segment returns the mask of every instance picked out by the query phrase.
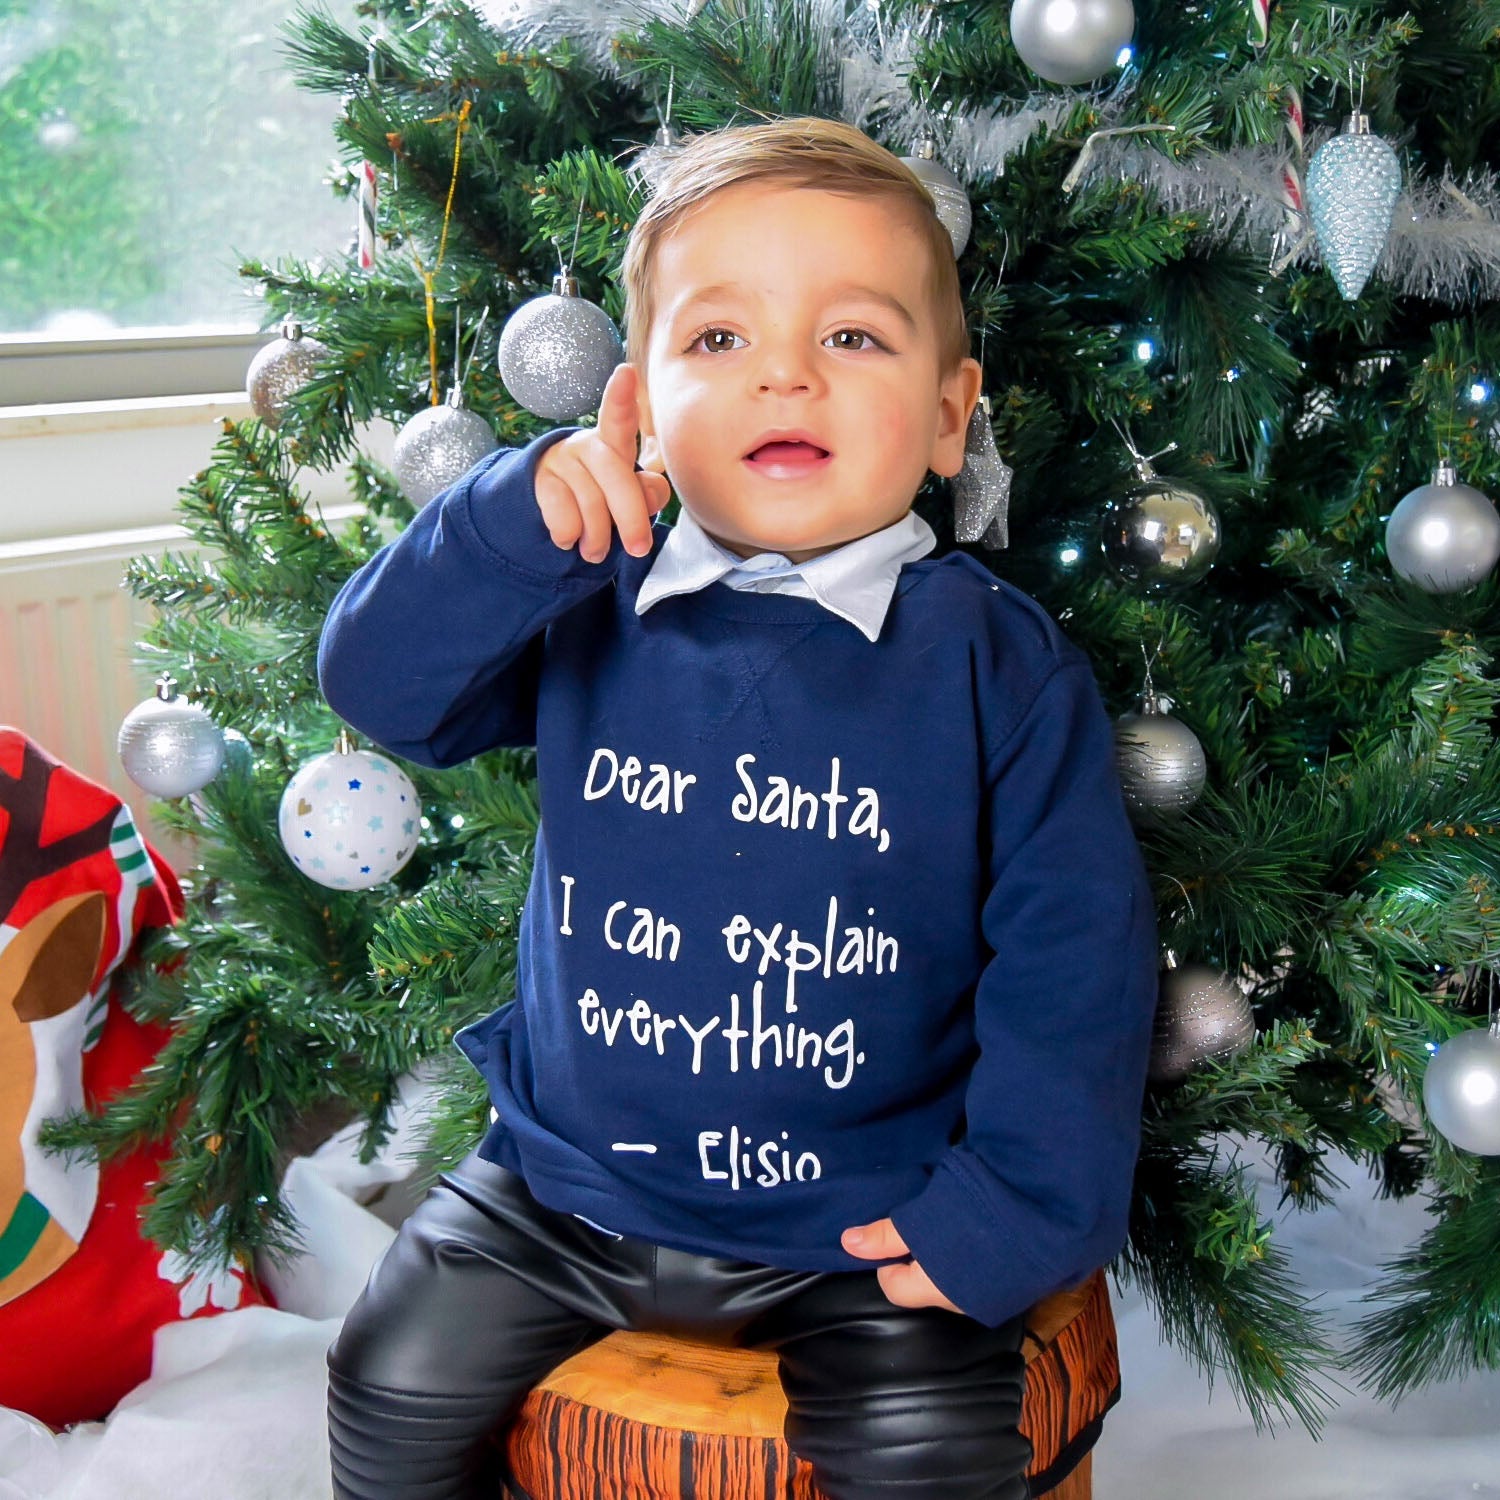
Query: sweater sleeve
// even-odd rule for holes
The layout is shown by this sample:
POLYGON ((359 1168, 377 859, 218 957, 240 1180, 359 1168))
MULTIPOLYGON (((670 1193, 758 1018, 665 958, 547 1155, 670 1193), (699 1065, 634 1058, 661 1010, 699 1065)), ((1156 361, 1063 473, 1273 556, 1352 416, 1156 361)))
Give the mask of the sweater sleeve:
POLYGON ((534 744, 536 700, 544 633, 550 623, 578 602, 612 582, 626 556, 617 534, 600 564, 585 563, 576 548, 564 550, 551 541, 535 501, 536 464, 547 447, 581 429, 570 427, 547 432, 520 449, 501 449, 421 510, 405 530, 345 583, 325 620, 318 651, 319 685, 331 708, 357 730, 393 754, 430 767, 449 766, 496 746, 534 744))
POLYGON ((1144 865, 1119 792, 1113 733, 1086 661, 1076 656, 1053 671, 1006 742, 991 753, 987 769, 991 883, 980 920, 991 955, 974 997, 977 1055, 966 1094, 965 1134, 939 1160, 924 1190, 890 1215, 916 1260, 950 1300, 980 1322, 994 1327, 1111 1261, 1125 1243, 1157 986, 1154 911, 1144 865))

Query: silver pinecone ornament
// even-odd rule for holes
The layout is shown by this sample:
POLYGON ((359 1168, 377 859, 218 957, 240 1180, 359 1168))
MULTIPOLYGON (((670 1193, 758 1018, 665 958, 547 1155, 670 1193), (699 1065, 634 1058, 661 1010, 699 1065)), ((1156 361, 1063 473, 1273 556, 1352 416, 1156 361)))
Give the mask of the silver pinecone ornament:
POLYGON ((1206 1060, 1226 1060, 1244 1051, 1253 1042, 1256 1031, 1253 1012, 1245 994, 1227 973, 1211 966, 1199 964, 1179 965, 1176 955, 1168 952, 1161 972, 1148 1075, 1157 1082, 1178 1082, 1206 1060))
POLYGON ((1117 768, 1127 808, 1135 822, 1146 823, 1186 811, 1199 799, 1207 780, 1207 761, 1201 743, 1190 729, 1166 711, 1169 702, 1153 690, 1149 678, 1136 710, 1120 716, 1115 727, 1117 768))
POLYGON ((923 131, 914 143, 912 154, 900 158, 922 182, 933 198, 938 216, 950 235, 955 259, 961 254, 968 240, 972 224, 972 211, 963 183, 955 173, 937 158, 937 139, 929 132, 923 131))
POLYGON ((614 322, 602 308, 580 296, 576 279, 565 269, 554 276, 553 291, 524 303, 509 317, 499 340, 498 362, 501 378, 511 396, 525 408, 543 419, 566 422, 598 409, 610 373, 624 359, 624 346, 614 322))
POLYGON ((413 505, 420 508, 469 472, 480 460, 500 446, 487 420, 463 405, 461 388, 454 386, 443 405, 425 407, 404 424, 394 443, 393 467, 403 492, 413 505))
POLYGON ((315 374, 318 362, 330 352, 325 344, 305 334, 299 324, 289 321, 283 325, 281 336, 264 346, 253 359, 247 373, 247 396, 255 415, 273 429, 279 425, 291 395, 302 388, 315 374))
POLYGON ((956 540, 965 543, 981 542, 993 551, 1008 547, 1008 505, 1014 472, 999 455, 991 423, 991 404, 987 396, 981 396, 972 410, 967 429, 963 467, 952 480, 956 540))
POLYGON ((1345 300, 1358 299, 1385 247, 1402 182, 1401 168, 1393 147, 1370 131, 1368 116, 1357 112, 1349 117, 1344 132, 1326 141, 1312 157, 1306 176, 1306 200, 1318 246, 1345 300))
POLYGON ((1393 569, 1403 579, 1431 594, 1447 594, 1467 591, 1486 577, 1500 560, 1500 515, 1483 492, 1458 481, 1455 466, 1445 461, 1438 466, 1431 481, 1412 490, 1399 501, 1386 524, 1386 550, 1393 569))
POLYGON ((117 734, 117 752, 127 776, 143 790, 161 798, 178 798, 197 791, 214 779, 223 766, 226 750, 222 732, 202 708, 177 695, 175 679, 165 673, 156 680, 156 694, 128 711, 117 734))

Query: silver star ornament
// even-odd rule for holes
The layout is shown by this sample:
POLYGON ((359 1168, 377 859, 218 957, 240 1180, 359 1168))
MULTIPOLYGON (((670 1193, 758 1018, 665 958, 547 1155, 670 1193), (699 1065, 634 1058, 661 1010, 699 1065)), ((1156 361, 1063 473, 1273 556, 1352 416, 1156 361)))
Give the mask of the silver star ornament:
POLYGON ((981 396, 972 411, 966 435, 964 463, 960 471, 952 480, 956 540, 966 543, 981 542, 986 547, 995 551, 1008 547, 1008 505, 1014 471, 999 455, 990 421, 991 407, 988 396, 981 396))

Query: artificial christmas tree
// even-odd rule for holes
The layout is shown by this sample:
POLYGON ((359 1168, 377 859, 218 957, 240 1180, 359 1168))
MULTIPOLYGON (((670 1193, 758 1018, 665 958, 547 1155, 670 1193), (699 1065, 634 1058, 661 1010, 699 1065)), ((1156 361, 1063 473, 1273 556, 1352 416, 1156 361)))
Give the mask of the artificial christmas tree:
MULTIPOLYGON (((405 422, 443 399, 437 349, 491 310, 462 398, 507 447, 547 429, 499 374, 505 328, 565 270, 577 285, 590 380, 609 364, 597 311, 619 324, 618 256, 647 188, 631 153, 750 116, 809 113, 843 117, 900 153, 930 132, 968 193, 972 223, 958 265, 984 358, 995 448, 1012 468, 1007 552, 956 539, 950 486, 932 478, 918 506, 939 533, 1039 599, 1085 650, 1117 715, 1134 707, 1147 655, 1155 700, 1200 743, 1208 771, 1200 796, 1140 822, 1164 947, 1244 993, 1258 1033, 1251 1044, 1152 1083, 1129 1247, 1115 1269, 1148 1289, 1170 1338, 1231 1381, 1256 1417, 1319 1423, 1338 1356, 1296 1284, 1233 1155, 1242 1136, 1276 1150, 1284 1194, 1311 1210, 1324 1201, 1339 1152, 1379 1172, 1389 1193, 1432 1192, 1432 1229, 1381 1286, 1352 1365, 1383 1394, 1500 1358, 1500 1163, 1447 1140, 1421 1107, 1426 1063, 1448 1039, 1484 1031, 1500 866, 1500 767, 1492 657, 1500 614, 1491 575, 1429 593, 1387 558, 1386 522, 1399 499, 1447 462, 1482 499, 1500 485, 1500 196, 1493 171, 1500 90, 1500 4, 1284 4, 1267 12, 1140 4, 1128 58, 1078 87, 1041 81, 1013 48, 1004 5, 715 0, 699 6, 384 4, 374 40, 305 15, 289 42, 307 84, 344 95, 345 188, 358 195, 362 162, 377 167, 380 253, 331 266, 251 264, 275 322, 291 318, 329 350, 266 425, 233 425, 183 499, 183 517, 216 560, 141 560, 130 582, 163 612, 150 652, 196 702, 252 743, 253 768, 222 773, 177 820, 198 830, 203 856, 184 926, 159 941, 185 958, 136 999, 140 1015, 179 1028, 154 1077, 98 1121, 74 1120, 53 1138, 114 1149, 145 1132, 178 1143, 149 1227, 182 1252, 212 1260, 289 1243, 276 1172, 301 1127, 332 1103, 381 1132, 398 1077, 508 992, 536 809, 528 751, 498 751, 450 772, 411 771, 423 808, 421 843, 391 883, 364 894, 330 891, 294 871, 275 834, 282 788, 340 727, 317 698, 312 653, 333 592, 413 511, 393 480, 355 452, 359 422, 405 422), (1402 164, 1402 195, 1359 295, 1347 300, 1301 198, 1307 160, 1359 111, 1402 164), (1108 542, 1133 463, 1177 443, 1159 479, 1202 500, 1219 522, 1217 556, 1186 583, 1112 565, 1108 542), (349 460, 365 516, 336 537, 298 496, 295 468, 349 460)), ((436 1159, 456 1158, 483 1130, 482 1093, 454 1061, 451 1110, 433 1135, 436 1159)), ((563 360, 575 315, 548 330, 542 349, 563 360)))

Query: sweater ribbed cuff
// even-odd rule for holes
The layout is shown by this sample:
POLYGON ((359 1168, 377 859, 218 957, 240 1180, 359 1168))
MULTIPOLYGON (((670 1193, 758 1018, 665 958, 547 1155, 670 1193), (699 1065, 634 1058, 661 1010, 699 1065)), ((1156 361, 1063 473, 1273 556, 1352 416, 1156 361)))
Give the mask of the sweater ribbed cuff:
POLYGON ((496 561, 522 582, 546 591, 580 583, 599 585, 615 574, 626 555, 617 533, 612 533, 609 551, 598 564, 583 560, 576 545, 565 549, 552 542, 534 495, 537 464, 548 448, 583 429, 567 426, 541 434, 522 448, 501 450, 489 463, 476 470, 452 500, 475 536, 496 561))
POLYGON ((916 1260, 942 1293, 967 1315, 988 1327, 999 1327, 1063 1285, 1067 1279, 1061 1268, 1045 1269, 1037 1265, 1009 1234, 996 1225, 992 1211, 968 1184, 961 1167, 949 1160, 939 1162, 926 1188, 916 1198, 892 1211, 891 1219, 916 1260))

